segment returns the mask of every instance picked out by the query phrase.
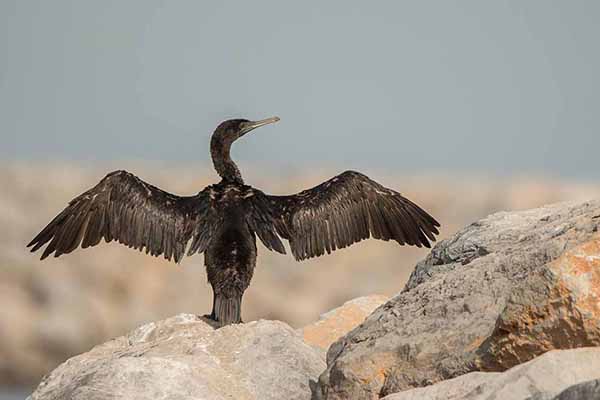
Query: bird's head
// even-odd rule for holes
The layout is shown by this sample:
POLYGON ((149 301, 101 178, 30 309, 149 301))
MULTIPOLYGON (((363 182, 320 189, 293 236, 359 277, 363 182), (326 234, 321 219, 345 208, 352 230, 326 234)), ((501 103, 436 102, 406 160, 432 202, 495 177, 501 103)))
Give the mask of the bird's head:
POLYGON ((244 119, 233 119, 222 122, 216 129, 211 138, 211 154, 216 171, 224 180, 243 183, 240 171, 230 157, 230 152, 231 144, 236 140, 247 133, 259 127, 279 121, 279 117, 273 117, 257 121, 251 121, 244 119))
POLYGON ((217 140, 225 144, 230 144, 247 133, 259 127, 279 121, 278 116, 256 121, 251 121, 244 119, 232 119, 222 122, 216 129, 213 135, 213 141, 217 140))

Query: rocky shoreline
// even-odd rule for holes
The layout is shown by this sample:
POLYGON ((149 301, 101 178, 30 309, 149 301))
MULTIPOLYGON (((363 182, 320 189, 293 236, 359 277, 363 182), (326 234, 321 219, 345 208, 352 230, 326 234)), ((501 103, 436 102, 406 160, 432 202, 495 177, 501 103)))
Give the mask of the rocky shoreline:
POLYGON ((283 322, 262 320, 215 330, 205 319, 185 313, 162 321, 147 324, 63 363, 43 380, 30 400, 68 399, 319 399, 462 400, 473 399, 560 400, 591 399, 600 397, 600 305, 600 201, 578 203, 562 203, 526 211, 497 213, 470 225, 452 237, 439 243, 416 267, 404 289, 390 300, 376 296, 353 300, 328 313, 315 323, 295 331, 283 322))

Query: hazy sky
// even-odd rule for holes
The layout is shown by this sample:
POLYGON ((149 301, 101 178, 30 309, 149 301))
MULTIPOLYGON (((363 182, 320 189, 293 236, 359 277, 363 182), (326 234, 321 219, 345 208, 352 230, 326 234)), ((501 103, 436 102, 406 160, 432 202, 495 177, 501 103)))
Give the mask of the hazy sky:
POLYGON ((216 1, 0 0, 0 157, 7 159, 76 159, 91 163, 129 159, 209 163, 208 140, 219 121, 231 117, 262 118, 278 114, 283 121, 246 137, 234 147, 234 157, 243 165, 258 165, 264 168, 303 168, 309 163, 344 168, 377 168, 394 171, 467 171, 479 173, 532 173, 589 179, 600 178, 600 1, 489 1, 216 1))

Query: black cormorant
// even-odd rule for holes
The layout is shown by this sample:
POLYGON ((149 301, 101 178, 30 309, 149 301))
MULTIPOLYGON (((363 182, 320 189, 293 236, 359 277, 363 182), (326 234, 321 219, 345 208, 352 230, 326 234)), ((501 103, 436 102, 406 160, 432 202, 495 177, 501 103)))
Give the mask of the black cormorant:
POLYGON ((96 245, 103 239, 107 242, 115 241, 155 256, 163 255, 167 260, 180 261, 183 256, 204 252, 208 279, 213 289, 213 306, 211 317, 222 325, 241 322, 241 304, 243 293, 249 285, 256 262, 256 235, 269 250, 286 253, 280 238, 288 240, 294 257, 298 260, 316 257, 371 237, 383 240, 394 240, 401 245, 430 246, 429 240, 434 241, 440 225, 432 216, 397 192, 381 185, 358 172, 347 171, 315 187, 293 195, 278 196, 270 195, 245 184, 238 168, 230 157, 230 149, 233 142, 254 129, 278 121, 277 117, 254 122, 243 119, 232 119, 221 123, 212 135, 210 150, 215 169, 222 179, 218 184, 210 185, 194 196, 182 197, 168 193, 143 181, 127 171, 111 172, 94 187, 72 200, 29 244, 32 252, 49 243, 42 255, 41 260, 53 253, 55 257, 72 252, 80 245, 84 248, 96 245))

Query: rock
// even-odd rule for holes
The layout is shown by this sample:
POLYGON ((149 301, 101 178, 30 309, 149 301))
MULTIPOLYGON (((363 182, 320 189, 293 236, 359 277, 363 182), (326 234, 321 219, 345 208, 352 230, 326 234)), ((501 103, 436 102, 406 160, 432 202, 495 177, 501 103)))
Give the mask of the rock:
POLYGON ((300 336, 287 325, 281 322, 264 320, 243 324, 227 326, 216 330, 201 318, 186 313, 165 320, 144 325, 128 334, 96 347, 87 353, 69 359, 45 378, 29 399, 34 400, 58 400, 171 399, 175 400, 196 399, 210 400, 225 399, 311 399, 310 379, 314 380, 326 366, 319 352, 303 342, 300 336))
POLYGON ((600 379, 593 380, 577 384, 566 389, 558 395, 551 400, 595 400, 600 399, 600 379))
POLYGON ((403 291, 368 317, 365 322, 332 345, 327 354, 328 369, 319 377, 322 395, 328 399, 376 399, 392 393, 427 385, 475 371, 502 371, 529 360, 549 350, 600 345, 600 201, 581 203, 563 203, 527 211, 498 213, 472 224, 435 247, 426 259, 418 264, 403 291))
POLYGON ((331 344, 360 324, 375 309, 387 301, 388 297, 381 295, 371 295, 357 298, 346 302, 341 306, 330 311, 322 315, 318 321, 305 327, 300 330, 305 342, 326 351, 331 344))
POLYGON ((580 393, 588 393, 598 387, 588 380, 600 378, 600 348, 581 348, 569 350, 554 350, 546 353, 526 363, 514 367, 502 373, 473 372, 423 388, 416 388, 384 397, 384 400, 475 400, 498 399, 523 400, 570 400, 581 399, 592 400, 594 396, 584 397, 570 397, 560 398, 568 391, 579 390, 580 393), (576 385, 564 391, 559 396, 555 397, 562 390, 585 381, 587 386, 576 385))
POLYGON ((472 372, 452 379, 447 380, 425 387, 412 389, 383 397, 384 400, 457 400, 472 399, 468 396, 472 393, 477 393, 478 390, 494 380, 498 376, 502 373, 484 372, 472 372))

